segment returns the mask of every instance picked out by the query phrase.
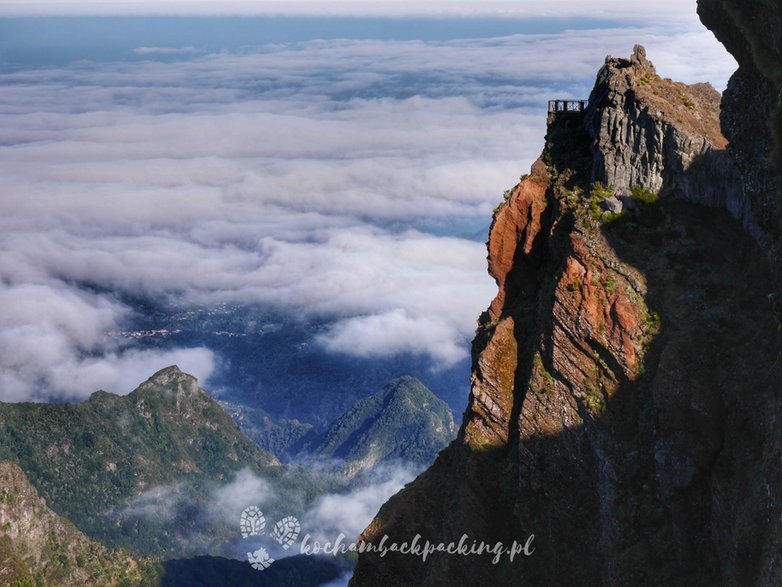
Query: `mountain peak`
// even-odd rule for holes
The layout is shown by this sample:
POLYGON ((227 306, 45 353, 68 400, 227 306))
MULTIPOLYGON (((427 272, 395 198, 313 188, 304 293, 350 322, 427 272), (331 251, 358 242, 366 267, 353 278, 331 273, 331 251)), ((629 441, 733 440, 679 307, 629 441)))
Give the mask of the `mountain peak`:
MULTIPOLYGON (((759 527, 770 509, 765 491, 744 500, 743 487, 768 487, 778 476, 779 435, 761 445, 771 409, 778 419, 778 394, 768 386, 778 352, 764 294, 771 290, 765 257, 727 212, 742 217, 742 186, 719 127, 719 94, 707 84, 687 85, 660 78, 639 45, 629 59, 608 59, 600 71, 587 107, 551 109, 544 153, 548 184, 527 175, 496 210, 489 237, 489 268, 499 285, 498 295, 481 318, 472 349, 471 395, 459 435, 427 470, 387 502, 361 537, 368 542, 414 536, 472 536, 490 543, 535 536, 535 555, 521 562, 438 557, 420 563, 404 556, 361 553, 350 586, 433 586, 458 580, 484 584, 585 584, 671 584, 688 575, 709 583, 757 584, 758 564, 741 567, 748 551, 758 562, 765 551, 778 553, 779 533, 747 545, 741 540, 746 526, 759 527), (765 452, 768 477, 744 456, 765 452), (712 507, 739 499, 742 509, 712 507), (712 561, 736 561, 721 568, 712 561)), ((780 569, 776 553, 764 568, 780 569)), ((780 584, 777 571, 766 583, 780 584)))
POLYGON ((172 365, 161 369, 148 378, 147 382, 155 382, 166 383, 172 380, 176 380, 192 378, 197 380, 195 377, 184 372, 176 365, 172 365))
POLYGON ((742 192, 737 169, 725 150, 727 142, 720 128, 720 94, 708 82, 689 85, 659 76, 641 44, 636 46, 630 59, 609 58, 599 72, 590 97, 586 117, 586 128, 592 143, 593 162, 592 181, 598 181, 621 197, 630 196, 635 187, 659 194, 674 194, 679 199, 714 207, 727 208, 740 216, 742 192))
POLYGON ((200 388, 197 378, 180 370, 178 366, 173 365, 158 371, 138 387, 131 395, 138 395, 144 392, 166 392, 173 395, 177 398, 181 398, 195 396, 208 395, 204 390, 200 388))
POLYGON ((420 381, 413 376, 404 376, 394 380, 377 392, 359 401, 331 425, 313 452, 321 455, 342 458, 350 462, 349 473, 354 474, 383 462, 401 459, 414 464, 424 466, 430 464, 436 455, 455 436, 455 428, 450 408, 420 381))
POLYGON ((654 67, 651 62, 647 60, 646 54, 646 50, 644 46, 639 44, 636 44, 633 49, 633 54, 631 58, 631 63, 637 66, 650 67, 653 71, 654 67))
POLYGON ((417 395, 430 395, 435 398, 433 393, 418 379, 412 376, 406 375, 393 380, 382 388, 381 392, 385 396, 411 395, 411 393, 417 395))
POLYGON ((629 58, 615 57, 611 55, 606 56, 605 65, 621 69, 633 68, 644 71, 651 74, 655 74, 656 70, 652 62, 647 57, 646 49, 643 45, 637 44, 633 47, 633 52, 629 58))
MULTIPOLYGON (((18 460, 36 488, 53 508, 92 535, 115 536, 118 527, 106 512, 119 511, 128 500, 154 487, 177 483, 184 479, 224 479, 247 466, 257 471, 266 467, 280 465, 275 456, 262 450, 240 431, 233 420, 207 392, 199 388, 196 380, 174 366, 160 371, 125 397, 98 391, 83 404, 5 404, 0 412, 0 458, 18 460)), ((167 544, 171 535, 154 534, 159 529, 150 527, 149 538, 136 534, 120 537, 128 547, 133 540, 161 540, 167 544)))

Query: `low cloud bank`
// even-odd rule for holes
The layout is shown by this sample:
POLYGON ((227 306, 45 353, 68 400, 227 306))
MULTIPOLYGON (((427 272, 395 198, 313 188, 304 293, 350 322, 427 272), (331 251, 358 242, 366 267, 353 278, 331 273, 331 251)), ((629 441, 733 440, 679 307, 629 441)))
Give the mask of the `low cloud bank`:
POLYGON ((184 348, 163 352, 139 350, 106 335, 129 327, 133 312, 121 299, 146 298, 179 305, 233 302, 271 306, 328 324, 315 340, 325 351, 375 359, 409 354, 429 357, 434 369, 448 367, 465 357, 476 319, 496 290, 486 272, 483 234, 504 189, 512 186, 540 152, 548 97, 584 97, 606 52, 626 55, 634 42, 645 42, 661 73, 690 81, 726 78, 732 64, 708 32, 672 27, 668 30, 635 28, 587 31, 441 42, 346 40, 270 45, 239 52, 195 56, 198 47, 138 47, 146 55, 179 53, 183 62, 78 63, 58 69, 21 70, 1 75, 0 172, 4 177, 0 227, 0 401, 84 397, 99 387, 125 393, 159 367, 175 362, 207 384, 217 359, 207 348, 184 348), (686 61, 671 48, 686 46, 686 61))

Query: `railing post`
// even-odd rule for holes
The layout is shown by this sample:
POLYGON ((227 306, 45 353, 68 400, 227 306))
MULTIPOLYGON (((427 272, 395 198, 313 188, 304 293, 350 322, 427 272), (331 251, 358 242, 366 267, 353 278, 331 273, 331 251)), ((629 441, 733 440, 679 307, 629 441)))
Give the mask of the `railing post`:
POLYGON ((576 99, 578 100, 564 99, 556 99, 554 100, 548 100, 548 107, 549 119, 553 122, 559 113, 584 113, 588 105, 588 100, 576 99))

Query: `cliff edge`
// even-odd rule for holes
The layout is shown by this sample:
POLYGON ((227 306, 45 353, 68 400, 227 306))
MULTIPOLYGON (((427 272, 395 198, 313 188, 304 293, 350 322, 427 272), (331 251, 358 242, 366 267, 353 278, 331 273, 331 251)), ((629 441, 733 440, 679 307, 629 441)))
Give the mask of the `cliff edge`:
POLYGON ((498 284, 498 294, 481 317, 474 341, 471 395, 458 437, 426 472, 386 503, 361 538, 368 543, 409 543, 415 538, 445 543, 529 544, 535 551, 515 556, 435 553, 426 558, 400 553, 362 553, 351 586, 440 586, 462 581, 496 585, 588 585, 779 584, 779 524, 774 488, 782 488, 775 463, 779 438, 774 423, 782 410, 773 388, 778 385, 776 328, 767 298, 774 287, 766 253, 758 244, 770 234, 747 193, 742 170, 729 159, 719 124, 719 94, 707 85, 686 86, 659 77, 640 46, 629 59, 606 59, 585 112, 550 113, 545 153, 495 212, 488 244, 490 272, 498 284))
POLYGON ((49 509, 17 464, 7 461, 0 461, 0 585, 73 585, 96 586, 156 584, 159 571, 152 559, 133 559, 127 551, 109 549, 85 536, 72 524, 49 509))

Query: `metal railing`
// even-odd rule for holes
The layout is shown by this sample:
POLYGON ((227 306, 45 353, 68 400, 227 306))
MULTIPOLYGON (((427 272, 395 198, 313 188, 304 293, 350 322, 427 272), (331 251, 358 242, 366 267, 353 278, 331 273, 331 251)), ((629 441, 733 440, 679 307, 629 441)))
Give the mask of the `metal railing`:
POLYGON ((588 104, 588 100, 550 100, 548 103, 548 112, 551 114, 561 112, 584 112, 588 104))

